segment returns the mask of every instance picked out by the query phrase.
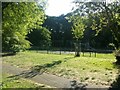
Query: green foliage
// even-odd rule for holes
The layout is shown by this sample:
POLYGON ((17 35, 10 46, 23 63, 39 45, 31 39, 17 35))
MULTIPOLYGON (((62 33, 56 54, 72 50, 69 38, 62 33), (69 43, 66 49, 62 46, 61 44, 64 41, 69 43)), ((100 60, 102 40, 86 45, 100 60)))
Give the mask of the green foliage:
POLYGON ((89 18, 92 18, 92 23, 91 27, 93 31, 94 29, 96 32, 96 36, 99 35, 100 32, 106 30, 110 30, 108 31, 112 33, 113 41, 112 43, 114 44, 116 50, 117 49, 120 47, 120 29, 119 31, 120 25, 120 13, 119 15, 120 7, 120 2, 119 0, 115 1, 112 1, 112 3, 98 2, 87 2, 79 3, 81 2, 74 0, 76 1, 75 3, 77 7, 77 8, 74 12, 81 15, 86 16, 89 18))
POLYGON ((114 54, 116 55, 114 56, 119 56, 120 58, 120 48, 117 50, 116 50, 114 54))
POLYGON ((68 41, 69 40, 70 42, 73 38, 72 39, 71 27, 71 23, 69 23, 65 17, 68 15, 62 15, 58 17, 48 16, 47 17, 47 18, 43 24, 43 27, 46 27, 47 28, 47 30, 48 28, 51 33, 51 37, 52 45, 55 47, 60 47, 60 45, 63 47, 70 47, 70 45, 68 41))
POLYGON ((28 40, 31 42, 32 46, 37 46, 41 48, 49 47, 51 44, 51 32, 47 29, 43 27, 43 28, 38 29, 34 29, 33 32, 32 30, 30 34, 28 34, 28 40))
POLYGON ((72 34, 73 34, 76 41, 75 46, 75 53, 76 51, 75 56, 78 57, 80 56, 79 52, 80 48, 79 39, 80 41, 83 37, 84 36, 85 24, 83 23, 84 19, 85 18, 81 18, 83 17, 79 15, 72 15, 74 16, 70 16, 70 18, 69 18, 72 23, 72 34))
POLYGON ((102 11, 105 13, 100 13, 96 16, 100 18, 100 24, 97 26, 100 28, 100 32, 101 30, 105 30, 103 29, 105 28, 111 31, 114 38, 114 42, 113 43, 115 47, 113 48, 118 49, 120 46, 120 29, 119 31, 120 26, 119 23, 120 19, 118 18, 117 8, 119 8, 118 10, 120 10, 120 7, 119 9, 120 6, 114 6, 116 4, 114 3, 115 4, 111 4, 107 6, 102 5, 105 7, 105 10, 102 11))
POLYGON ((79 16, 74 16, 71 18, 72 24, 73 22, 72 30, 74 37, 77 41, 83 38, 84 31, 85 29, 85 25, 83 23, 83 18, 79 16))
POLYGON ((30 32, 31 28, 36 28, 43 23, 44 18, 45 18, 43 9, 40 7, 34 2, 17 2, 19 3, 15 2, 6 2, 2 3, 2 17, 3 15, 2 20, 2 42, 3 50, 12 51, 17 52, 21 50, 24 50, 30 47, 30 42, 26 40, 27 37, 25 36, 29 33, 27 32, 30 32))
MULTIPOLYGON (((72 29, 72 21, 70 21, 70 15, 71 17, 73 13, 69 13, 66 15, 62 15, 58 17, 54 17, 48 16, 43 25, 44 27, 48 28, 51 33, 51 38, 52 46, 55 47, 60 47, 60 44, 62 48, 64 47, 68 48, 72 46, 73 48, 73 37, 75 40, 74 34, 71 34, 74 32, 70 29, 72 29)), ((112 35, 111 31, 106 28, 103 29, 105 30, 92 30, 92 27, 91 27, 93 24, 95 20, 96 22, 94 23, 97 23, 98 24, 100 20, 99 21, 99 17, 96 17, 94 14, 93 16, 85 17, 84 18, 83 22, 85 26, 84 35, 82 36, 83 38, 81 40, 82 43, 89 43, 90 46, 97 49, 110 49, 112 48, 113 50, 113 46, 110 46, 109 43, 113 43, 112 40, 112 35), (94 15, 94 19, 93 17, 94 15), (104 39, 105 38, 107 39, 104 39)))

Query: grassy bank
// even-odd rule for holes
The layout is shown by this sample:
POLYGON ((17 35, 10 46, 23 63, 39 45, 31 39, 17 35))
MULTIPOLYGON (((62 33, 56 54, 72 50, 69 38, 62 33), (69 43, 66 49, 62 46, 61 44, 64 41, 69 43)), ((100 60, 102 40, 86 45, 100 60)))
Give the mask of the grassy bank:
POLYGON ((13 89, 12 88, 17 90, 17 88, 22 88, 20 89, 28 88, 28 89, 29 90, 29 88, 32 88, 32 90, 34 90, 38 88, 40 89, 45 88, 51 88, 45 85, 36 83, 32 81, 21 78, 15 77, 14 78, 12 77, 13 78, 10 77, 11 75, 12 74, 4 73, 2 75, 2 89, 7 89, 5 88, 11 89, 9 88, 13 89))
POLYGON ((102 85, 110 85, 115 79, 118 73, 117 69, 114 66, 113 62, 115 62, 115 58, 114 58, 113 54, 97 54, 97 57, 89 57, 89 53, 85 55, 87 56, 76 57, 75 59, 74 55, 65 55, 49 54, 45 54, 29 51, 25 52, 18 53, 18 54, 13 56, 9 56, 3 57, 3 62, 8 63, 9 63, 16 66, 27 69, 36 68, 36 66, 39 66, 44 69, 46 73, 51 73, 62 77, 74 79, 79 81, 83 83, 89 84, 102 85))

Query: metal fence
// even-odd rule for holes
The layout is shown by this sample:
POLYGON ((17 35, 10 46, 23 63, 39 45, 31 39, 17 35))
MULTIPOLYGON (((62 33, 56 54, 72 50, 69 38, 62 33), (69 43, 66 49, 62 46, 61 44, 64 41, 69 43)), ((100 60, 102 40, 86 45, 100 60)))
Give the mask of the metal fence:
MULTIPOLYGON (((73 41, 69 42, 71 41, 62 43, 60 43, 64 41, 54 41, 51 46, 48 46, 43 48, 36 46, 34 46, 30 49, 32 50, 36 50, 36 52, 45 53, 50 54, 48 53, 61 54, 59 55, 64 54, 75 54, 75 42, 73 41)), ((90 46, 89 43, 79 43, 79 48, 80 46, 79 50, 80 48, 79 52, 80 50, 80 55, 84 56, 88 55, 86 56, 92 57, 92 56, 96 57, 97 53, 112 53, 113 51, 113 49, 101 49, 95 48, 90 46)))

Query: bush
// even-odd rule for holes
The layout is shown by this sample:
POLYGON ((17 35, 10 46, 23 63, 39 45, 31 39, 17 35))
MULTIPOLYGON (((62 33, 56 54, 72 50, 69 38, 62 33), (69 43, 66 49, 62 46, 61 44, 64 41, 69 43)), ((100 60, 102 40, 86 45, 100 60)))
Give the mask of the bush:
POLYGON ((116 60, 116 64, 120 64, 120 49, 119 49, 115 51, 115 55, 117 62, 116 60))
POLYGON ((51 44, 51 32, 47 29, 44 27, 43 27, 39 29, 32 29, 34 30, 30 32, 32 33, 28 34, 28 40, 31 42, 32 46, 36 46, 40 48, 45 48, 50 46, 51 44))

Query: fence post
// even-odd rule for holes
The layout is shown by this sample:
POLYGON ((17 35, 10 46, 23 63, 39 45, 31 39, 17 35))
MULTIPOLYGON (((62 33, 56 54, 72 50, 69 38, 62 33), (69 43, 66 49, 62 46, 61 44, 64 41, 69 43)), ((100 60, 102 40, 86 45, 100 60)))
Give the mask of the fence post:
POLYGON ((83 57, 84 55, 84 49, 83 51, 83 57))
POLYGON ((83 57, 84 55, 84 46, 82 50, 83 52, 83 57))
POLYGON ((95 52, 95 58, 96 56, 96 50, 95 52))
POLYGON ((60 48, 60 54, 61 56, 61 52, 62 44, 61 46, 62 42, 62 41, 59 40, 60 48))
POLYGON ((48 48, 47 50, 47 55, 48 53, 48 48))
POLYGON ((90 52, 90 58, 91 56, 91 50, 90 52))
POLYGON ((49 49, 47 47, 47 55, 49 53, 49 49))
POLYGON ((60 49, 60 56, 61 54, 61 47, 60 49))

